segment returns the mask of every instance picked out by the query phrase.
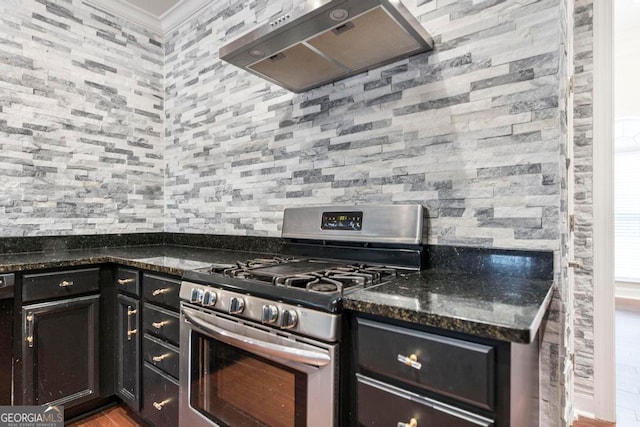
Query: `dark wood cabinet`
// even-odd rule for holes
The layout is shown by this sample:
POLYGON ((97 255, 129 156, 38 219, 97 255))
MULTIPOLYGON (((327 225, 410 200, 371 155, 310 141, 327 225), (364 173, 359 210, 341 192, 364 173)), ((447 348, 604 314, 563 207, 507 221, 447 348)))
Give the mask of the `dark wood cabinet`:
POLYGON ((140 273, 138 270, 122 267, 118 267, 116 272, 115 285, 117 292, 121 292, 127 294, 138 297, 140 296, 140 281, 139 279, 140 273))
POLYGON ((421 389, 429 390, 491 410, 494 406, 495 360, 495 352, 494 347, 439 335, 396 327, 382 323, 358 319, 358 353, 359 366, 364 370, 402 381, 421 389))
POLYGON ((23 390, 23 404, 28 405, 54 404, 69 407, 91 400, 99 394, 99 308, 100 294, 69 299, 25 305, 22 310, 22 326, 23 336, 22 347, 23 367, 22 372, 23 390))
POLYGON ((145 363, 143 373, 143 384, 144 394, 142 410, 142 416, 152 424, 157 427, 173 427, 178 425, 179 415, 179 385, 178 381, 161 370, 157 369, 152 365, 145 363))
POLYGON ((357 375, 357 390, 359 410, 358 415, 358 426, 398 426, 407 427, 424 426, 471 427, 493 427, 493 421, 439 402, 388 384, 362 376, 357 375))
POLYGON ((151 424, 157 427, 173 427, 178 424, 179 370, 179 294, 180 282, 179 278, 117 266, 114 284, 117 293, 116 302, 116 338, 117 346, 116 369, 116 393, 127 405, 151 424))
POLYGON ((0 299, 0 405, 11 405, 12 381, 12 356, 13 334, 13 299, 0 299))
POLYGON ((354 353, 350 359, 354 367, 351 382, 355 394, 352 403, 355 413, 351 424, 362 426, 393 425, 398 426, 433 425, 457 427, 532 427, 538 425, 538 336, 529 344, 519 344, 481 338, 405 322, 351 313, 349 322, 354 328, 354 353))
POLYGON ((35 301, 50 300, 61 298, 70 298, 77 295, 92 293, 98 293, 100 290, 100 269, 96 267, 73 270, 68 270, 30 274, 25 274, 23 278, 22 295, 22 303, 30 303, 35 301))
POLYGON ((179 296, 180 280, 177 278, 148 273, 143 273, 142 278, 143 314, 142 326, 144 333, 142 342, 143 362, 142 375, 143 379, 142 402, 141 415, 155 427, 166 427, 178 425, 179 373, 179 296))
POLYGON ((116 337, 117 354, 116 361, 116 393, 126 404, 136 411, 140 409, 140 385, 141 381, 140 366, 140 357, 141 353, 140 348, 141 343, 140 338, 141 314, 139 301, 133 298, 121 294, 117 296, 117 307, 116 314, 117 318, 116 337))

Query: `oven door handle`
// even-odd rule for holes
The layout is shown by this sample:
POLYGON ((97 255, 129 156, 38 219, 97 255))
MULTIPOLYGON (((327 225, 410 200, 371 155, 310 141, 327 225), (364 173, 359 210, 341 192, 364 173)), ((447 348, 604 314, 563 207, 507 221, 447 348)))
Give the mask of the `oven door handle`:
POLYGON ((328 365, 331 361, 330 356, 325 353, 308 350, 292 348, 282 345, 266 342, 241 335, 219 327, 199 317, 194 313, 187 309, 183 308, 182 312, 187 322, 198 327, 201 331, 215 339, 230 345, 259 354, 265 354, 291 361, 303 363, 319 367, 328 365))

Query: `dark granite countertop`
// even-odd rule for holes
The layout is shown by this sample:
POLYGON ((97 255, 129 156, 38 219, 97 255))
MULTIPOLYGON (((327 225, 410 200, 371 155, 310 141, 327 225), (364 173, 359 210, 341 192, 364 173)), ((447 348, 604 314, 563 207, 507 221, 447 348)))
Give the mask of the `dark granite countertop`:
POLYGON ((357 291, 344 297, 344 307, 350 310, 468 334, 510 342, 529 343, 535 336, 551 300, 553 280, 531 279, 503 276, 483 276, 471 273, 457 273, 444 271, 426 270, 421 272, 411 273, 402 275, 392 282, 357 291))
POLYGON ((0 254, 0 273, 5 273, 40 269, 73 267, 87 265, 105 263, 114 263, 152 271, 180 276, 184 271, 208 266, 214 263, 221 264, 231 264, 238 260, 243 260, 258 256, 259 252, 240 251, 220 249, 211 249, 166 245, 133 247, 83 249, 75 250, 60 250, 32 253, 0 254))
MULTIPOLYGON (((476 271, 453 273, 434 268, 420 272, 404 274, 391 282, 352 293, 344 298, 344 307, 350 310, 473 335, 511 342, 528 343, 533 339, 551 300, 552 280, 524 278, 482 274, 476 271)), ((185 271, 207 266, 213 263, 228 264, 258 256, 265 252, 219 249, 211 249, 189 246, 159 244, 145 246, 46 250, 42 252, 0 254, 0 273, 16 272, 52 268, 65 268, 104 263, 115 263, 141 269, 179 276, 185 271)), ((451 254, 447 252, 447 259, 451 259, 451 254)))

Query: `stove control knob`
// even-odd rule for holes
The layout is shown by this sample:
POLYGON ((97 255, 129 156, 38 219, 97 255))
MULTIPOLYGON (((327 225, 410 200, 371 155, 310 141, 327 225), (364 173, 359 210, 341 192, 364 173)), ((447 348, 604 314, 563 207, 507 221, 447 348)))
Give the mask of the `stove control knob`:
POLYGON ((265 304, 262 308, 262 322, 268 324, 272 324, 276 322, 278 318, 279 310, 278 312, 278 307, 274 305, 269 305, 265 304))
POLYGON ((202 305, 210 307, 215 305, 217 301, 217 295, 215 292, 209 291, 205 291, 203 297, 202 301, 202 305))
POLYGON ((203 297, 203 290, 198 288, 193 288, 191 291, 190 298, 190 302, 195 304, 198 303, 202 303, 203 297))
POLYGON ((242 313, 245 307, 245 302, 243 298, 237 297, 231 297, 229 303, 229 313, 232 314, 238 314, 242 313))
POLYGON ((282 322, 281 327, 284 329, 290 329, 294 328, 297 324, 298 320, 298 315, 296 311, 294 310, 284 310, 282 313, 282 322))

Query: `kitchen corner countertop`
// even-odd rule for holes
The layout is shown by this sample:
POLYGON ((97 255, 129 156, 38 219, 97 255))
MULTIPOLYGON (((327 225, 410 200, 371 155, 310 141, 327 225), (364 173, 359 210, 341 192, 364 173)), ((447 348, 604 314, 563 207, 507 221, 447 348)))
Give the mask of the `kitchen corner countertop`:
POLYGON ((504 276, 483 276, 470 273, 460 273, 430 270, 400 275, 396 280, 351 293, 342 300, 344 308, 354 311, 467 334, 476 336, 517 343, 530 343, 534 338, 551 301, 553 286, 553 280, 527 279, 504 276))
POLYGON ((125 247, 72 250, 60 250, 34 253, 0 254, 0 273, 4 273, 42 269, 77 267, 87 265, 107 263, 113 263, 156 272, 179 276, 185 271, 209 266, 213 264, 232 264, 239 260, 243 260, 257 256, 260 252, 239 251, 165 245, 151 246, 125 247))
MULTIPOLYGON (((508 342, 529 343, 535 336, 550 303, 554 281, 469 273, 458 273, 436 270, 425 270, 421 272, 402 274, 392 281, 351 293, 343 298, 343 305, 345 309, 409 322, 508 342)), ((162 273, 179 276, 185 271, 204 267, 214 264, 232 264, 239 260, 254 258, 265 253, 166 245, 73 250, 54 250, 34 253, 0 254, 0 273, 21 272, 43 269, 79 267, 93 264, 112 263, 162 273)))

